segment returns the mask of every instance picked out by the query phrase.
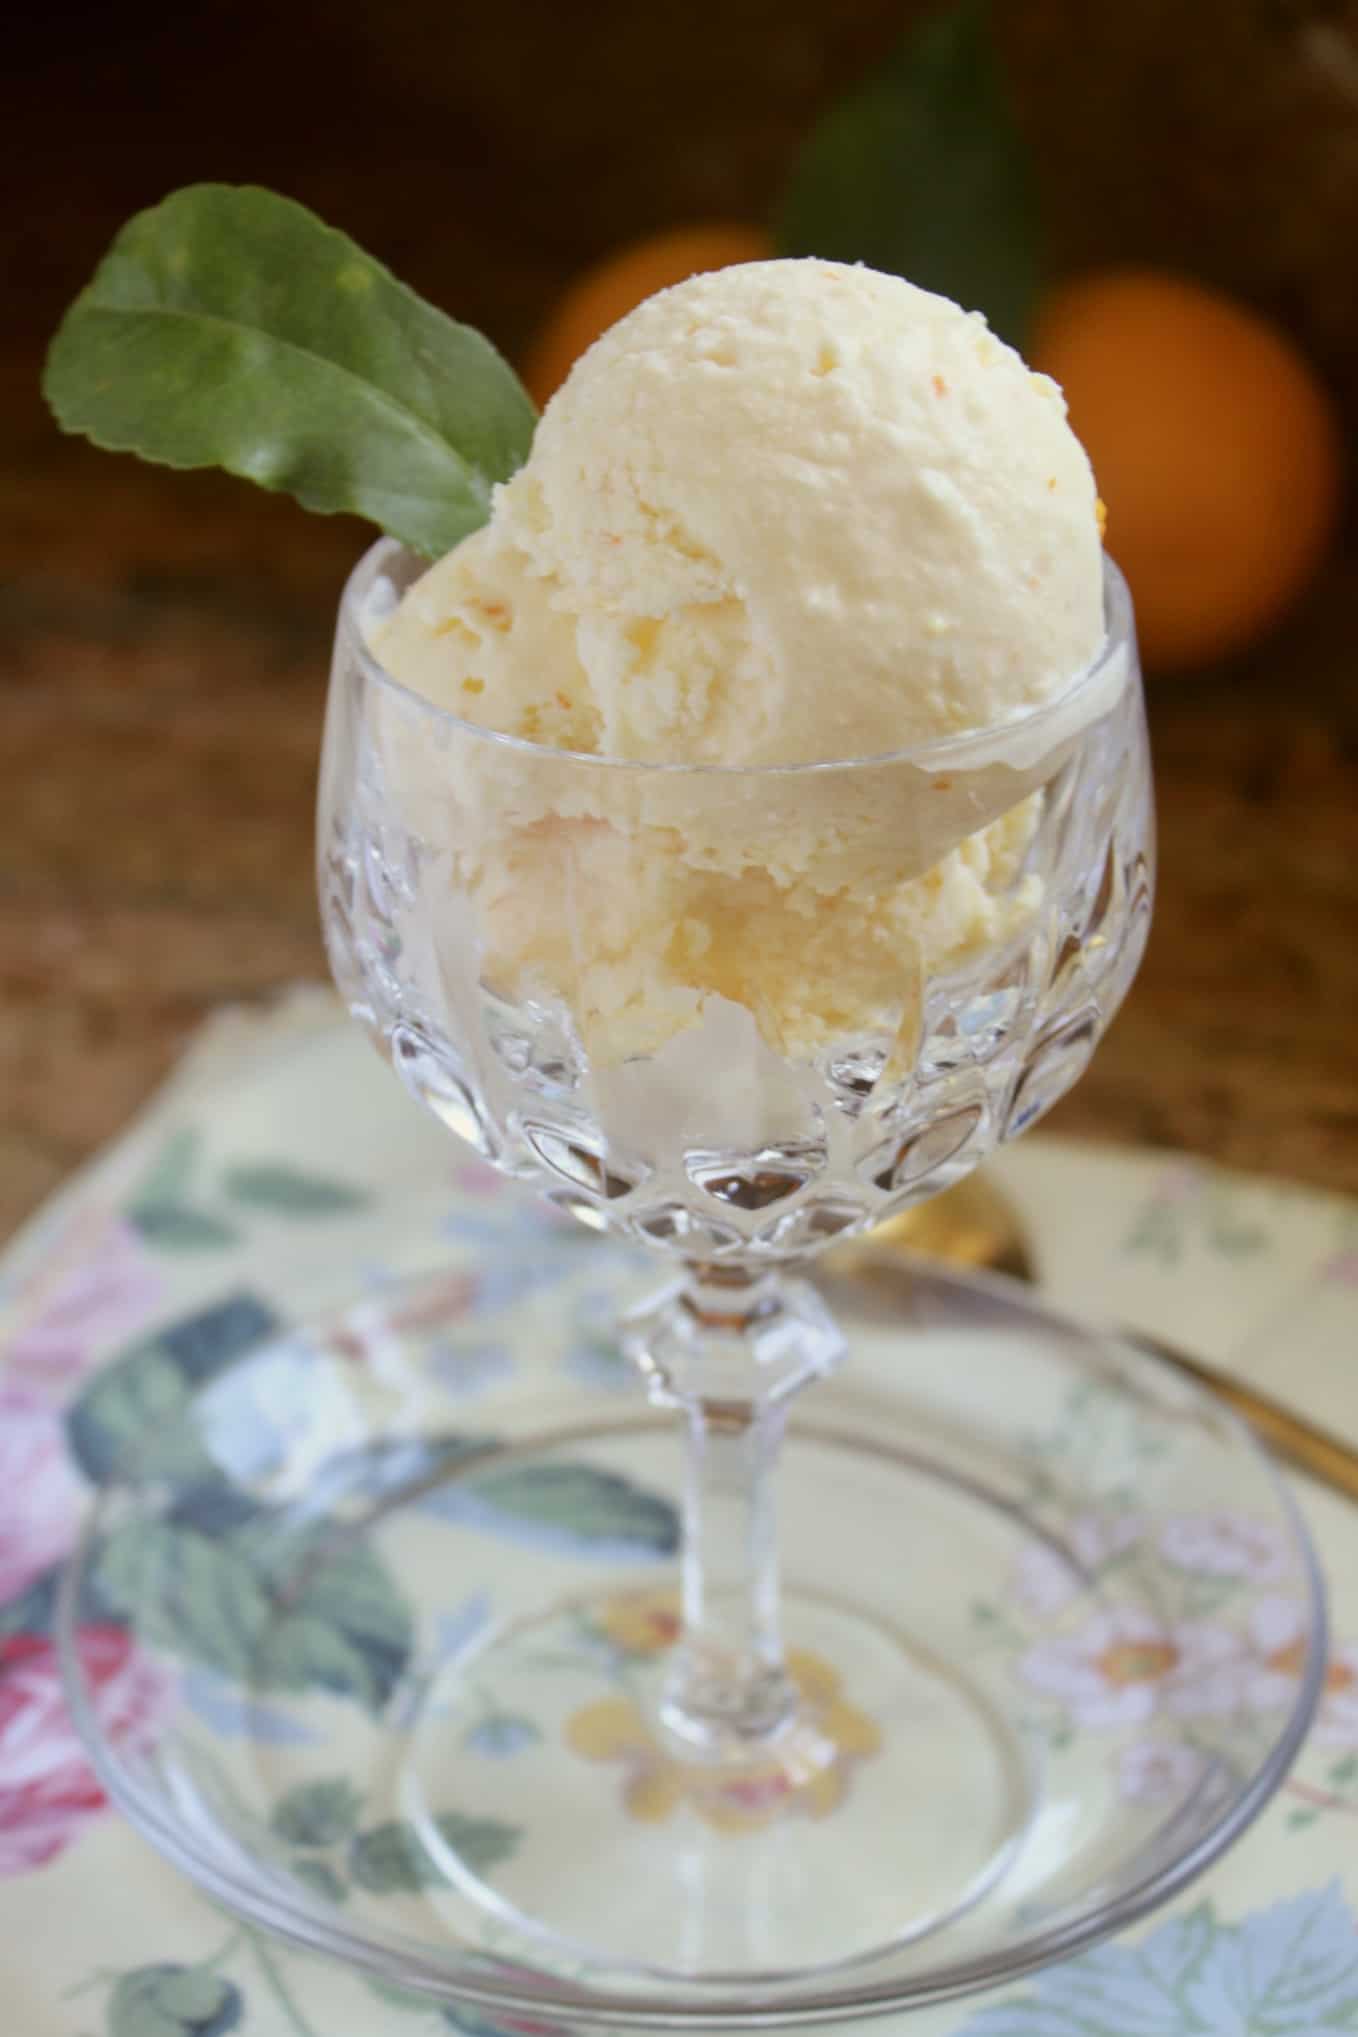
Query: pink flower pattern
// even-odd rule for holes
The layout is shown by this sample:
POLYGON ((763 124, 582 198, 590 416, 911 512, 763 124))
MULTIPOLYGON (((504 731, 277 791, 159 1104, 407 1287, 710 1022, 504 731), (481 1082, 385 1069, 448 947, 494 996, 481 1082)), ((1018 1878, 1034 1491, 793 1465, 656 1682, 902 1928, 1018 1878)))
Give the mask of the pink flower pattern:
POLYGON ((1181 1205, 1195 1200, 1203 1191, 1207 1183, 1201 1166, 1192 1160, 1180 1160, 1173 1163, 1157 1176, 1151 1191, 1151 1201, 1164 1206, 1181 1205))
POLYGON ((1318 1276, 1321 1283, 1351 1288, 1358 1287, 1358 1247, 1351 1246, 1333 1253, 1320 1267, 1318 1276))
POLYGON ((1124 1800, 1152 1805, 1182 1801, 1202 1778, 1208 1758, 1196 1747, 1170 1740, 1140 1739, 1119 1750, 1116 1765, 1120 1792, 1124 1800))
POLYGON ((18 1386, 0 1386, 0 1605, 19 1597, 39 1575, 66 1556, 74 1541, 82 1499, 82 1486, 68 1458, 60 1416, 46 1402, 18 1386))
POLYGON ((507 1193, 508 1185, 503 1174, 487 1162, 478 1159, 460 1160, 453 1173, 454 1185, 462 1194, 487 1199, 495 1199, 507 1193))
MULTIPOLYGON (((106 1808, 106 1798, 90 1766, 66 1709, 55 1645, 45 1637, 17 1633, 0 1641, 0 1877, 30 1872, 54 1859, 106 1808)), ((168 1682, 162 1672, 140 1653, 122 1627, 93 1623, 80 1630, 78 1649, 94 1706, 106 1734, 126 1751, 139 1751, 152 1745, 168 1699, 168 1682)))
POLYGON ((1275 1581, 1291 1567, 1287 1544, 1279 1529, 1244 1514, 1224 1511, 1212 1513, 1176 1516, 1165 1522, 1159 1537, 1159 1550, 1165 1560, 1184 1570, 1213 1577, 1238 1579, 1257 1584, 1275 1581))
POLYGON ((101 1211, 91 1225, 88 1218, 63 1237, 42 1269, 36 1273, 20 1303, 20 1324, 8 1340, 7 1376, 46 1390, 68 1388, 121 1342, 143 1328, 163 1297, 163 1281, 134 1227, 101 1211))
POLYGON ((1010 1587, 1019 1603, 1031 1614, 1044 1618, 1063 1610, 1086 1589, 1090 1576, 1135 1546, 1145 1532, 1142 1516, 1131 1512, 1105 1513, 1090 1511, 1077 1516, 1070 1525, 1064 1548, 1036 1538, 1023 1545, 1015 1563, 1010 1587))
POLYGON ((379 1297, 349 1308, 342 1319, 324 1334, 329 1349, 345 1360, 369 1367, 380 1376, 404 1374, 410 1364, 404 1336, 449 1328, 474 1312, 481 1284, 478 1274, 454 1269, 420 1284, 404 1299, 379 1297))

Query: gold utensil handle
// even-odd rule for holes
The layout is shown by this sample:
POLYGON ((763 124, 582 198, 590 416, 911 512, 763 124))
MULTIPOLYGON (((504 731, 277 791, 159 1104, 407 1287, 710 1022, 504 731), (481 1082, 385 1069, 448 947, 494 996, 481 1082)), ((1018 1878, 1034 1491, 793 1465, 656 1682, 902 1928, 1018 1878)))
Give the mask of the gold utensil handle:
MULTIPOLYGON (((1001 1271, 1026 1282, 1035 1281, 1035 1267, 1021 1223, 1007 1196, 982 1172, 827 1255, 826 1270, 847 1279, 878 1276, 885 1270, 905 1271, 911 1254, 955 1267, 1001 1271)), ((1230 1406, 1284 1462, 1351 1500, 1358 1501, 1358 1448, 1287 1409, 1284 1405, 1149 1333, 1124 1328, 1123 1337, 1150 1351, 1230 1406)))
POLYGON ((1235 1380, 1155 1336, 1138 1331, 1128 1331, 1123 1334, 1214 1393, 1246 1421, 1282 1460, 1349 1498, 1358 1501, 1358 1450, 1323 1428, 1300 1417, 1270 1397, 1235 1380))

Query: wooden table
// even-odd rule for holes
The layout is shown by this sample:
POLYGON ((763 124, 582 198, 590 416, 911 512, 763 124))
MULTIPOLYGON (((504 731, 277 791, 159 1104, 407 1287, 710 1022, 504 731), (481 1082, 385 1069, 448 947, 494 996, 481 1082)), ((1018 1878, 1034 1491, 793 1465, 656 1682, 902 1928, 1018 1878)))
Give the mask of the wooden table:
MULTIPOLYGON (((17 1220, 135 1109, 211 1009, 323 971, 311 881, 311 808, 330 629, 340 583, 365 534, 215 477, 169 475, 59 439, 35 398, 42 341, 125 214, 191 176, 252 177, 294 191, 371 243, 423 289, 514 345, 582 257, 652 219, 763 212, 811 110, 899 32, 897 0, 719 9, 726 88, 694 40, 682 107, 638 42, 648 12, 609 2, 592 10, 588 66, 611 62, 599 128, 550 95, 584 15, 519 6, 475 15, 491 45, 443 66, 458 118, 406 68, 389 76, 380 120, 371 8, 271 10, 257 21, 218 2, 193 10, 145 7, 80 13, 86 61, 69 64, 64 16, 27 15, 6 118, 11 157, 30 173, 9 262, 0 373, 0 517, 5 533, 0 642, 5 788, 0 821, 0 1232, 17 1220), (499 136, 504 174, 487 211, 486 135, 499 136), (509 46, 530 15, 539 39, 509 46)), ((1241 1165, 1358 1191, 1358 568, 1339 561, 1287 634, 1226 673, 1156 684, 1152 701, 1164 872, 1154 935, 1140 980, 1087 1077, 1051 1121, 1066 1132, 1179 1146, 1241 1165)))

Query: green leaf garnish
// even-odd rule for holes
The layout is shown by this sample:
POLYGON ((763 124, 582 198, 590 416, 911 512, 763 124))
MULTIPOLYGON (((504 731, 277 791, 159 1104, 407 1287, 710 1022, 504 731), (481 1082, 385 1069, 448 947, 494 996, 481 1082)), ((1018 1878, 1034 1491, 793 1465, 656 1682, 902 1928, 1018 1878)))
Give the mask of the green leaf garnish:
POLYGON ((293 201, 258 188, 203 184, 181 190, 129 221, 66 316, 48 352, 43 392, 63 429, 177 468, 217 467, 296 497, 309 510, 356 513, 426 556, 439 556, 487 520, 492 486, 521 465, 532 441, 537 412, 512 370, 485 337, 427 304, 348 238, 293 201))
POLYGON ((988 0, 955 0, 912 29, 886 66, 831 109, 813 132, 793 172, 778 224, 779 252, 869 263, 984 312, 997 334, 1021 348, 1026 337, 1040 277, 1037 216, 1027 153, 1012 119, 990 28, 988 0))

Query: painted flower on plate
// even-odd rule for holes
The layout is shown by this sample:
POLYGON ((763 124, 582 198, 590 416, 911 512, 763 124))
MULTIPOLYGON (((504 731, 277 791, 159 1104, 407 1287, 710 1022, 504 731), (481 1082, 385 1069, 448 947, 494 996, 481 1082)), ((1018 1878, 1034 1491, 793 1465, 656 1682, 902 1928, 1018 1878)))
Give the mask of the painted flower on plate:
POLYGON ((325 1339, 336 1356, 367 1367, 379 1378, 401 1377, 411 1364, 406 1339, 431 1339, 475 1313, 482 1281, 475 1273, 453 1268, 422 1283, 389 1285, 383 1275, 375 1278, 372 1298, 349 1309, 342 1319, 328 1328, 325 1339))
POLYGON ((1164 1559, 1182 1570, 1214 1577, 1235 1578, 1261 1584, 1276 1580, 1291 1567, 1286 1539, 1273 1525, 1240 1513, 1224 1511, 1176 1516, 1166 1521, 1159 1535, 1159 1550, 1164 1559))
POLYGON ((19 1298, 20 1319, 7 1344, 8 1376, 35 1385, 68 1385, 146 1324, 162 1299, 165 1285, 137 1231, 130 1225, 101 1211, 87 1211, 58 1241, 51 1256, 33 1275, 19 1298))
POLYGON ((803 1697, 810 1726, 818 1735, 824 1757, 801 1778, 773 1762, 734 1776, 703 1764, 681 1762, 660 1746, 636 1702, 623 1697, 605 1698, 578 1709, 566 1723, 566 1744, 586 1759, 621 1763, 624 1771, 623 1800, 630 1816, 643 1822, 661 1822, 685 1802, 713 1829, 731 1832, 758 1829, 791 1810, 818 1820, 831 1814, 843 1799, 853 1766, 879 1749, 880 1735, 875 1722, 841 1698, 839 1674, 820 1658, 808 1652, 791 1651, 787 1666, 803 1697))
POLYGON ((1141 1739, 1119 1750, 1116 1765, 1120 1794, 1125 1800, 1150 1805, 1160 1805, 1182 1801, 1201 1780, 1208 1758, 1194 1746, 1171 1740, 1141 1739))
POLYGON ((1240 1701, 1248 1668, 1239 1640, 1223 1628, 1196 1622, 1163 1622, 1139 1608, 1123 1607, 1100 1612, 1073 1633, 1040 1642, 1021 1659, 1020 1673, 1030 1688, 1062 1703, 1076 1725, 1095 1728, 1135 1726, 1162 1711, 1181 1717, 1229 1711, 1240 1701))
POLYGON ((54 1409, 41 1399, 16 1386, 0 1387, 0 1605, 19 1597, 40 1574, 65 1557, 74 1541, 83 1489, 68 1456, 62 1423, 54 1409))
POLYGON ((640 1591, 617 1593, 591 1614, 591 1624, 598 1635, 618 1654, 631 1658, 651 1657, 671 1647, 680 1633, 680 1615, 677 1595, 670 1591, 640 1591))
MULTIPOLYGON (((105 1809, 106 1800, 66 1710, 55 1646, 48 1638, 18 1633, 0 1640, 0 1876, 25 1873, 53 1859, 105 1809)), ((137 1751, 152 1745, 168 1700, 168 1679, 138 1649, 122 1627, 100 1623, 81 1628, 78 1643, 81 1664, 101 1726, 107 1736, 125 1751, 137 1751)))
POLYGON ((1087 1588, 1091 1577, 1134 1547, 1144 1534, 1144 1518, 1133 1512, 1101 1513, 1090 1511, 1074 1517, 1062 1542, 1033 1537, 1019 1552, 1010 1582, 1013 1595, 1026 1612, 1045 1618, 1062 1610, 1087 1588))
MULTIPOLYGON (((1295 1701, 1306 1658, 1307 1625, 1304 1610, 1297 1601, 1272 1595, 1255 1603, 1248 1624, 1249 1669, 1246 1686, 1247 1702, 1262 1711, 1284 1709, 1295 1701)), ((1358 1747, 1358 1642, 1332 1644, 1320 1704, 1311 1736, 1315 1744, 1339 1748, 1358 1747)))

